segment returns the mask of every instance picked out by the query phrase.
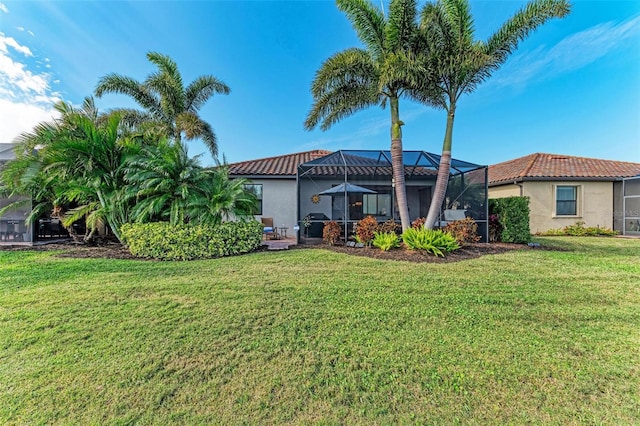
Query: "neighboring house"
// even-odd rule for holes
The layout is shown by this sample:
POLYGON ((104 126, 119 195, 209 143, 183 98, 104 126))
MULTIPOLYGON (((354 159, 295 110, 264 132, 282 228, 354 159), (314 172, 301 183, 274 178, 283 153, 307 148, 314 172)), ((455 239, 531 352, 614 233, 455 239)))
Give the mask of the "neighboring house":
MULTIPOLYGON (((286 227, 290 233, 298 226, 301 230, 300 236, 315 238, 322 236, 322 223, 326 220, 335 220, 341 224, 346 237, 351 234, 354 223, 366 216, 372 215, 380 222, 391 220, 400 222, 395 195, 390 152, 382 150, 362 150, 356 151, 342 150, 334 152, 316 150, 312 151, 229 164, 229 173, 231 178, 245 177, 251 180, 250 188, 257 194, 260 202, 256 217, 271 217, 275 227, 286 227)), ((488 231, 486 218, 487 206, 487 167, 458 160, 452 158, 451 175, 443 212, 458 208, 461 217, 473 217, 478 223, 480 233, 485 240, 488 231)), ((438 155, 420 151, 404 151, 406 192, 411 220, 426 216, 430 205, 440 159, 438 155)))
POLYGON ((623 206, 623 179, 640 175, 640 163, 605 160, 554 154, 535 153, 527 156, 489 166, 489 198, 498 198, 512 196, 526 196, 530 198, 530 228, 532 233, 561 228, 582 221, 588 226, 598 226, 623 231, 623 222, 625 214, 623 206))
MULTIPOLYGON (((17 209, 7 211, 4 215, 0 216, 0 243, 31 242, 33 239, 33 227, 25 225, 25 218, 31 210, 31 203, 26 203, 17 209)), ((0 143, 0 171, 5 163, 15 158, 14 149, 17 144, 5 143, 0 143)), ((0 194, 0 210, 13 202, 27 200, 23 197, 17 197, 5 198, 0 194)))

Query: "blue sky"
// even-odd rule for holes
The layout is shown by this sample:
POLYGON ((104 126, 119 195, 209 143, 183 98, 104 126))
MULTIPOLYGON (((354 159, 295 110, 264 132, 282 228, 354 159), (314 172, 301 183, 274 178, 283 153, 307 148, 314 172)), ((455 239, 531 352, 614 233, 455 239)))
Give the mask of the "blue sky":
MULTIPOLYGON (((62 99, 77 104, 92 93, 99 78, 112 71, 142 80, 154 69, 144 56, 149 50, 167 54, 177 62, 186 83, 203 74, 213 74, 231 87, 230 96, 215 96, 200 112, 213 126, 219 139, 219 152, 232 162, 315 149, 389 149, 389 111, 375 107, 346 118, 327 131, 305 131, 302 124, 313 101, 309 89, 314 74, 324 60, 341 50, 361 45, 348 21, 332 1, 26 1, 0 0, 0 142, 8 142, 38 122, 50 118, 52 102, 62 99)), ((501 69, 459 104, 454 131, 453 157, 481 164, 492 164, 536 152, 542 152, 640 162, 640 1, 585 1, 577 0, 569 17, 547 23, 528 38, 501 69)), ((440 153, 446 119, 445 112, 401 100, 400 111, 403 121, 404 149, 440 153)), ((478 39, 485 39, 526 2, 519 1, 471 1, 478 39)), ((101 110, 134 105, 125 95, 108 95, 96 101, 101 110)), ((202 165, 213 163, 201 142, 193 142, 188 150, 193 156, 202 153, 202 165)))

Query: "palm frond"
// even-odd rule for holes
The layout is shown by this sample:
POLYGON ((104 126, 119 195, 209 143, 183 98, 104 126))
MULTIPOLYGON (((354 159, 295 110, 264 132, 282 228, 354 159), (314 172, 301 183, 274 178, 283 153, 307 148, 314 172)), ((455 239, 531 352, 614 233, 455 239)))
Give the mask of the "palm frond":
POLYGON ((488 67, 492 70, 503 64, 510 55, 517 47, 519 42, 525 38, 528 34, 552 18, 561 18, 569 14, 571 10, 571 3, 567 0, 536 0, 529 3, 506 22, 503 25, 499 30, 488 39, 485 45, 485 52, 491 57, 491 61, 488 67))
POLYGON ((100 97, 106 93, 124 94, 130 97, 143 108, 146 109, 155 116, 163 117, 164 116, 159 98, 151 92, 144 85, 132 78, 113 73, 111 73, 100 78, 95 89, 95 96, 100 97))
POLYGON ((226 95, 230 93, 230 88, 222 81, 211 75, 205 75, 197 78, 186 87, 185 92, 185 111, 197 112, 205 102, 211 98, 215 94, 222 94, 226 95))
POLYGON ((413 47, 418 28, 417 17, 417 0, 392 0, 390 4, 390 10, 388 19, 385 30, 385 43, 387 52, 410 51, 413 47))
POLYGON ((337 0, 337 5, 340 10, 344 12, 356 31, 359 38, 369 51, 376 57, 383 57, 385 50, 385 19, 383 11, 375 7, 367 0, 337 0))
POLYGON ((337 87, 351 84, 370 85, 372 86, 377 85, 379 71, 376 64, 368 53, 361 49, 353 48, 338 53, 327 59, 321 66, 317 72, 311 86, 311 92, 314 97, 318 97, 329 91, 333 90, 337 87))

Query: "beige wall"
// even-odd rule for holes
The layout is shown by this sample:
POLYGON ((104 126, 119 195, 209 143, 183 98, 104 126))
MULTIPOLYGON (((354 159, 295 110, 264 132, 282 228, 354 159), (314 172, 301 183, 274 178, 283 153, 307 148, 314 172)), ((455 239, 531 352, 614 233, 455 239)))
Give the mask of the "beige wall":
MULTIPOLYGON (((552 181, 522 182, 522 195, 530 197, 530 228, 532 233, 543 232, 552 229, 557 229, 574 224, 578 221, 584 221, 586 226, 599 226, 613 229, 613 182, 552 181), (556 185, 574 185, 578 187, 577 216, 555 216, 555 189, 556 185)), ((516 195, 520 195, 519 188, 515 185, 511 184, 503 186, 489 188, 489 198, 498 198, 516 195), (518 192, 513 191, 517 188, 518 192)))
POLYGON ((297 192, 296 180, 295 179, 251 179, 251 184, 263 184, 263 214, 255 216, 258 221, 263 217, 272 217, 274 221, 274 226, 279 227, 285 226, 289 228, 288 235, 294 235, 293 228, 296 224, 297 192))

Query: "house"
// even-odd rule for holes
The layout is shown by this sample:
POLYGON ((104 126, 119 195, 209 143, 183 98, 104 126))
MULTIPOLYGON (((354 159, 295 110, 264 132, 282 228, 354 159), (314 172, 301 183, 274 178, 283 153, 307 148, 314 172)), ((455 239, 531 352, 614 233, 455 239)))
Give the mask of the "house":
MULTIPOLYGON (((345 239, 351 234, 354 223, 367 216, 373 216, 381 223, 389 220, 400 221, 395 194, 390 152, 382 150, 342 150, 334 152, 316 150, 229 164, 230 178, 242 177, 251 179, 250 187, 259 198, 260 204, 256 217, 273 217, 275 226, 287 228, 289 232, 300 228, 302 237, 317 238, 322 236, 322 223, 327 220, 335 220, 341 224, 345 239)), ((487 167, 459 160, 452 159, 450 183, 443 210, 457 209, 478 222, 481 236, 486 239, 487 231, 487 167)), ((411 221, 426 215, 430 205, 439 165, 440 156, 422 151, 404 151, 406 193, 411 221)))
POLYGON ((532 233, 562 228, 581 220, 588 226, 598 226, 616 230, 624 233, 625 217, 633 217, 629 208, 625 210, 624 205, 631 200, 630 195, 623 193, 623 179, 640 175, 640 163, 624 162, 554 154, 537 153, 489 166, 489 198, 496 198, 512 196, 527 196, 530 200, 530 228, 532 233))
POLYGON ((297 223, 297 170, 299 165, 330 154, 332 151, 320 150, 308 151, 229 164, 229 174, 231 178, 246 178, 251 180, 251 184, 246 186, 258 197, 258 208, 255 218, 266 217, 274 218, 274 227, 288 227, 291 232, 297 223))

